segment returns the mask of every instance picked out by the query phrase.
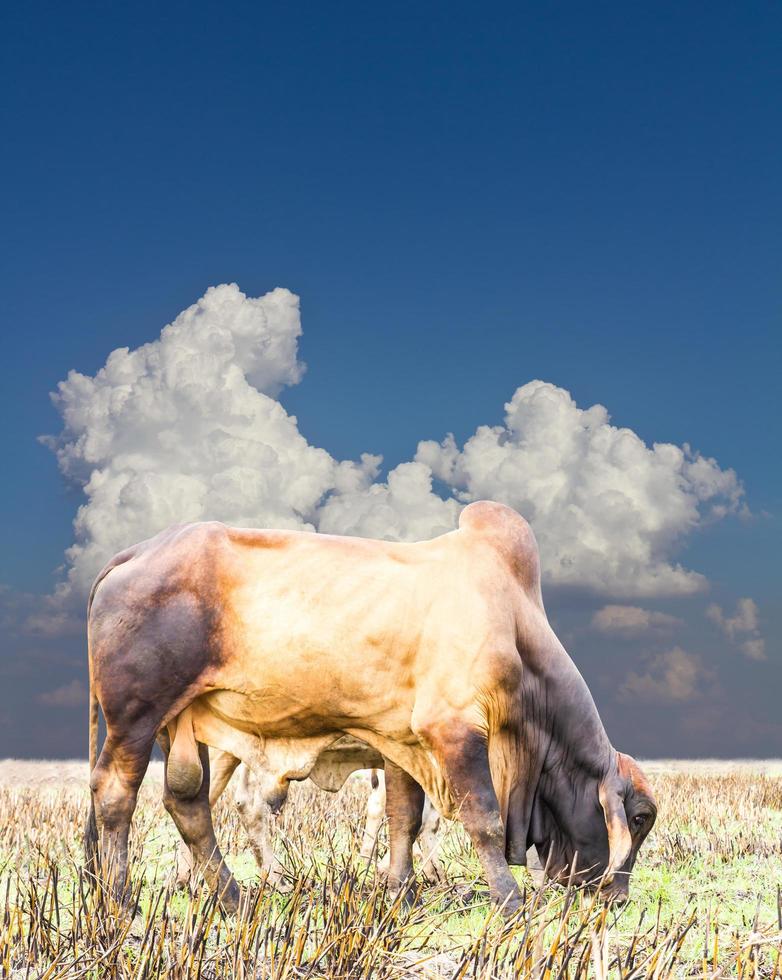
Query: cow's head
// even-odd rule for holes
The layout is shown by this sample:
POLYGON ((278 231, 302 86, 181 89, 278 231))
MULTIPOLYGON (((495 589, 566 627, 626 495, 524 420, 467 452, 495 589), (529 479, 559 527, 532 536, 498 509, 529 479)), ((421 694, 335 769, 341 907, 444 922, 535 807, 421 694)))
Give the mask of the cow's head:
POLYGON ((572 879, 575 883, 598 887, 601 883, 605 897, 622 900, 628 897, 630 874, 641 846, 655 822, 657 810, 651 788, 637 763, 628 755, 618 753, 606 776, 599 778, 560 765, 543 774, 533 809, 529 835, 550 878, 562 882, 572 879))

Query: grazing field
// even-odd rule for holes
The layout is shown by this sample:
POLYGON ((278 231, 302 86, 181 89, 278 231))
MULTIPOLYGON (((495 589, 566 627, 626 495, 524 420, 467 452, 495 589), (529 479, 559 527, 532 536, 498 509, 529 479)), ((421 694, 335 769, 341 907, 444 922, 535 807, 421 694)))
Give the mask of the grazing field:
POLYGON ((627 977, 776 978, 782 969, 782 765, 778 763, 654 763, 646 765, 660 805, 658 823, 645 846, 633 881, 631 901, 623 908, 607 908, 586 893, 552 886, 538 887, 526 871, 517 871, 526 893, 526 906, 507 924, 488 910, 473 853, 459 825, 450 826, 444 847, 454 886, 422 888, 419 904, 408 910, 391 902, 382 881, 357 858, 368 781, 356 777, 337 795, 323 794, 307 784, 295 787, 280 822, 277 851, 290 870, 294 889, 284 896, 256 887, 253 861, 228 800, 217 809, 218 834, 237 877, 247 885, 247 907, 239 918, 225 919, 197 882, 190 891, 173 892, 170 883, 176 832, 160 803, 160 764, 151 766, 134 821, 133 907, 127 915, 103 894, 90 892, 81 869, 81 831, 86 809, 86 765, 0 762, 0 881, 4 907, 0 939, 0 976, 53 978, 212 977, 539 977, 545 979, 627 977))

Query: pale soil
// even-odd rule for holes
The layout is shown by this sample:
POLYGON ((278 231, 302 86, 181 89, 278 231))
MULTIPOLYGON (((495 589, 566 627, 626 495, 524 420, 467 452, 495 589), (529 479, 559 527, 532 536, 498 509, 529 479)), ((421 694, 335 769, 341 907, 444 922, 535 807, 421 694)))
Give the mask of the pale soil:
MULTIPOLYGON (((86 787, 88 780, 88 766, 86 760, 43 760, 5 759, 0 761, 0 787, 36 789, 53 789, 86 787)), ((782 776, 782 759, 750 760, 693 759, 689 760, 664 759, 660 760, 642 760, 641 765, 649 776, 676 774, 686 774, 694 776, 711 776, 736 774, 751 775, 782 776)), ((162 762, 152 761, 145 780, 147 784, 162 785, 162 762)))
MULTIPOLYGON (((89 777, 88 764, 86 760, 43 760, 5 759, 0 761, 0 787, 24 789, 40 789, 86 788, 89 777)), ((162 763, 154 760, 150 765, 145 782, 162 784, 162 763)))

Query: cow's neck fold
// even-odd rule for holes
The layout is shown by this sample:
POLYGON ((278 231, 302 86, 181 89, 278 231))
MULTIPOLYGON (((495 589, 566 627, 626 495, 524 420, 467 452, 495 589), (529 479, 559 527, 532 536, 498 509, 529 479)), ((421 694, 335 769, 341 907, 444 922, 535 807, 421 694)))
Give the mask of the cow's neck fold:
MULTIPOLYGON (((581 674, 553 632, 549 631, 545 638, 545 646, 538 651, 534 666, 524 673, 520 702, 527 707, 522 718, 521 743, 531 747, 525 758, 526 773, 520 770, 520 779, 527 778, 532 799, 527 822, 527 844, 532 843, 530 836, 534 808, 543 804, 542 811, 574 812, 583 800, 593 798, 597 805, 597 786, 616 766, 617 755, 608 738, 591 694, 581 674), (563 808, 563 792, 568 798, 563 808)), ((567 829, 551 826, 550 833, 558 834, 567 829)))
POLYGON ((609 740, 590 691, 577 667, 552 631, 549 643, 549 649, 540 681, 545 690, 545 723, 549 738, 547 757, 544 763, 544 769, 554 762, 568 769, 573 769, 601 780, 616 763, 616 754, 609 740))

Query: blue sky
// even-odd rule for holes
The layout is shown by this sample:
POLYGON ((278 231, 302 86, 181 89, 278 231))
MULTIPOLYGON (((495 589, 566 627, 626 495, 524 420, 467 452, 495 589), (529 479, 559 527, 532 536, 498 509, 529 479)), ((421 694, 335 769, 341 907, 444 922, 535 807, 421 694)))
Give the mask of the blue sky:
MULTIPOLYGON (((368 451, 384 455, 384 472, 415 454, 418 441, 453 434, 460 445, 482 424, 500 424, 504 405, 518 387, 538 377, 568 391, 581 409, 599 403, 646 442, 688 443, 742 480, 753 518, 705 522, 669 556, 708 577, 711 592, 669 612, 687 623, 667 644, 696 656, 726 690, 746 685, 745 708, 779 679, 779 370, 782 69, 778 50, 782 13, 777 4, 393 5, 136 4, 129 7, 30 3, 6 12, 3 42, 3 408, 6 472, 0 491, 6 547, 0 557, 0 580, 13 592, 49 594, 74 536, 71 524, 84 492, 64 482, 52 453, 36 439, 63 426, 47 395, 72 368, 92 376, 114 349, 148 342, 211 285, 235 281, 249 297, 283 286, 301 296, 305 379, 279 396, 309 442, 344 460, 368 451), (715 601, 728 616, 742 596, 754 599, 767 660, 749 663, 703 613, 715 601)), ((634 707, 613 702, 606 667, 612 656, 584 625, 594 611, 587 601, 553 590, 548 609, 573 635, 575 656, 616 728, 630 736, 634 707)), ((18 665, 36 640, 6 640, 6 660, 15 662, 20 704, 35 703, 37 682, 18 665)), ((641 675, 660 650, 636 634, 630 662, 617 643, 616 671, 641 675)), ((74 699, 52 723, 71 754, 80 748, 82 717, 74 699)), ((649 726, 694 709, 684 701, 648 707, 649 726)), ((730 748, 711 735, 690 741, 682 728, 683 752, 730 748)), ((45 642, 74 651, 58 680, 68 685, 80 642, 74 636, 45 642)), ((642 750, 676 752, 674 743, 633 732, 642 750)), ((760 735, 741 750, 762 753, 760 735)))

